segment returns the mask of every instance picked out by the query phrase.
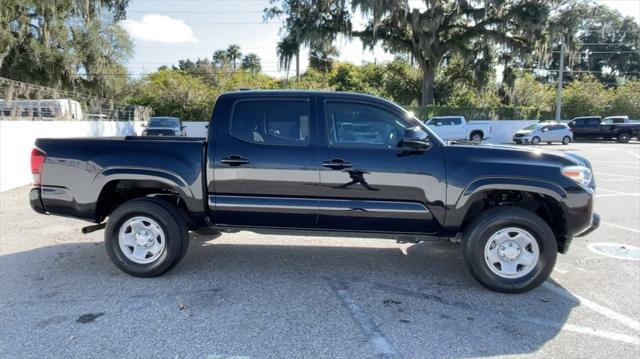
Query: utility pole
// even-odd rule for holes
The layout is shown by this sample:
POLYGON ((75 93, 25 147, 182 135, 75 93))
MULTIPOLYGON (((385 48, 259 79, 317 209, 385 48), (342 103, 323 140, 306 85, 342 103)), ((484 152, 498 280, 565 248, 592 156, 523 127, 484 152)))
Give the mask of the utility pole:
POLYGON ((563 34, 561 41, 560 59, 559 64, 558 82, 557 93, 556 106, 555 121, 561 121, 562 101, 562 93, 563 79, 564 63, 564 59, 565 39, 563 34))

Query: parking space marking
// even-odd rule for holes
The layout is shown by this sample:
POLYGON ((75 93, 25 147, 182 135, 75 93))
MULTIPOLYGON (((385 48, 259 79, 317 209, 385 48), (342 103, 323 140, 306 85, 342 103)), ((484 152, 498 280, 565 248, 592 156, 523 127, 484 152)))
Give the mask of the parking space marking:
POLYGON ((640 233, 640 230, 632 228, 619 225, 608 222, 606 222, 602 221, 601 223, 609 226, 625 230, 635 233, 640 233))
POLYGON ((625 178, 634 179, 640 179, 640 177, 636 176, 632 176, 626 175, 614 174, 605 172, 601 172, 597 171, 594 173, 598 176, 602 175, 609 176, 625 178))
POLYGON ((347 309, 356 323, 372 345, 378 357, 387 358, 400 358, 401 356, 397 350, 385 337, 379 328, 360 305, 352 298, 349 290, 349 286, 346 282, 335 279, 329 279, 328 281, 331 288, 347 309))
POLYGON ((640 338, 636 336, 632 336, 615 332, 603 331, 595 328, 566 323, 562 324, 537 318, 524 318, 523 320, 530 323, 542 326, 561 330, 571 332, 604 338, 607 339, 626 343, 636 345, 640 345, 640 338))
POLYGON ((577 301, 581 305, 611 319, 637 331, 640 331, 640 322, 592 301, 575 294, 571 293, 565 289, 557 286, 549 282, 544 282, 542 285, 553 292, 573 301, 577 301))
POLYGON ((639 159, 640 159, 640 155, 639 155, 634 152, 630 150, 626 152, 639 159))

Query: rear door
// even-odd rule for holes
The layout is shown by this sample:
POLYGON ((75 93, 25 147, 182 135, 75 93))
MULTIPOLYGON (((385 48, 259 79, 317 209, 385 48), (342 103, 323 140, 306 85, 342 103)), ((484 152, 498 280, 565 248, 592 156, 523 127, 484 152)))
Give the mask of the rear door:
POLYGON ((320 168, 319 213, 318 226, 323 229, 355 231, 433 233, 440 229, 439 221, 444 219, 444 206, 442 201, 445 197, 444 164, 440 145, 435 140, 432 149, 418 152, 410 152, 400 146, 405 128, 417 126, 405 114, 384 102, 365 99, 349 99, 327 97, 320 101, 321 113, 326 122, 320 128, 319 164, 320 168))
POLYGON ((209 187, 209 206, 213 211, 213 223, 223 226, 308 228, 316 226, 317 214, 317 191, 319 183, 319 169, 317 149, 316 122, 314 114, 314 100, 312 96, 295 95, 291 96, 253 96, 239 97, 220 109, 216 108, 215 116, 217 132, 214 152, 210 163, 213 179, 209 187))

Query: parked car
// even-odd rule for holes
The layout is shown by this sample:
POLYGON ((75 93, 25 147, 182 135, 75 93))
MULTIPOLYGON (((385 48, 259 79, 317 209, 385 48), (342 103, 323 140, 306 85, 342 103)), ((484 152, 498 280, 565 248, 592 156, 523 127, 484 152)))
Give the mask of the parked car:
POLYGON ((548 144, 555 142, 560 142, 565 145, 567 145, 572 142, 573 135, 570 129, 566 124, 558 123, 539 123, 528 126, 518 132, 513 136, 513 141, 518 144, 528 144, 537 145, 541 142, 545 142, 548 144))
POLYGON ((142 136, 186 136, 185 126, 183 126, 179 118, 173 117, 153 117, 149 119, 149 120, 142 132, 142 136))
POLYGON ((492 130, 492 127, 489 122, 485 122, 477 121, 467 122, 463 116, 440 116, 436 117, 433 117, 425 123, 430 128, 444 140, 470 140, 475 142, 479 142, 490 138, 492 130))
POLYGON ((575 139, 599 139, 610 140, 615 139, 620 142, 624 143, 629 142, 632 138, 636 138, 640 137, 640 123, 630 121, 628 117, 624 116, 613 116, 602 119, 596 116, 591 117, 578 117, 571 120, 568 125, 573 133, 575 139))
POLYGON ((35 212, 80 218, 97 224, 82 229, 86 232, 104 228, 107 254, 119 269, 134 276, 151 277, 167 272, 183 258, 189 244, 188 230, 250 230, 267 233, 297 233, 303 235, 354 235, 362 237, 383 237, 416 242, 438 238, 460 238, 466 265, 477 280, 490 289, 505 292, 523 292, 536 287, 547 279, 555 264, 557 253, 566 253, 572 240, 599 227, 599 217, 592 212, 595 186, 590 162, 576 154, 551 153, 500 146, 449 145, 399 106, 374 96, 348 93, 312 91, 238 91, 224 94, 217 99, 206 138, 149 137, 38 139, 31 156, 34 187, 30 192, 30 203, 35 212))

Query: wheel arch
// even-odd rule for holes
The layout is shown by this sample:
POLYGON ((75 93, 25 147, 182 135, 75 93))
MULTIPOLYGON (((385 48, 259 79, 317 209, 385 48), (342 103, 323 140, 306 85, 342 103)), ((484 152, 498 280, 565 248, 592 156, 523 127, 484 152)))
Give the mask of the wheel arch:
POLYGON ((565 211, 563 203, 567 196, 565 190, 558 185, 548 182, 534 179, 512 178, 483 178, 474 181, 462 192, 453 209, 454 214, 447 217, 447 227, 457 227, 464 231, 466 227, 479 213, 490 208, 501 206, 514 206, 526 209, 540 216, 549 226, 555 234, 558 245, 558 251, 564 254, 567 234, 565 211))

